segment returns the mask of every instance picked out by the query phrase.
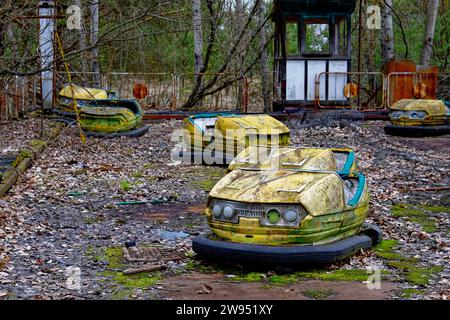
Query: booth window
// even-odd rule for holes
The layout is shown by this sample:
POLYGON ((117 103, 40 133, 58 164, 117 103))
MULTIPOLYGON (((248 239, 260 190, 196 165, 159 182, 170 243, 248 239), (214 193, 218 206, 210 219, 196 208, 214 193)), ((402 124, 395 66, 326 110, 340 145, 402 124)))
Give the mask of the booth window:
POLYGON ((297 21, 288 21, 286 25, 286 34, 287 50, 287 54, 290 56, 294 56, 299 55, 299 47, 298 34, 299 30, 298 29, 298 25, 297 21))
POLYGON ((329 24, 319 23, 307 23, 305 30, 305 54, 331 54, 330 39, 330 28, 329 24))

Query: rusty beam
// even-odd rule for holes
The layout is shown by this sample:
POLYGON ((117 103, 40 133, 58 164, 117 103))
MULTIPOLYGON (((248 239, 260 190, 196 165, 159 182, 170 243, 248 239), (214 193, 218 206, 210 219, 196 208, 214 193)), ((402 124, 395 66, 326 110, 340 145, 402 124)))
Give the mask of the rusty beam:
MULTIPOLYGON (((165 112, 157 113, 159 112, 153 113, 145 113, 143 117, 144 121, 172 120, 183 120, 188 117, 200 113, 179 112, 175 112, 169 113, 165 112)), ((364 116, 364 120, 371 121, 375 120, 388 121, 389 119, 389 112, 386 110, 364 110, 360 111, 364 116)), ((304 117, 304 112, 273 112, 267 114, 279 120, 285 120, 289 118, 300 118, 304 117)), ((308 112, 318 113, 321 111, 316 111, 313 109, 308 109, 308 112)), ((241 114, 239 113, 232 113, 235 114, 241 114)))

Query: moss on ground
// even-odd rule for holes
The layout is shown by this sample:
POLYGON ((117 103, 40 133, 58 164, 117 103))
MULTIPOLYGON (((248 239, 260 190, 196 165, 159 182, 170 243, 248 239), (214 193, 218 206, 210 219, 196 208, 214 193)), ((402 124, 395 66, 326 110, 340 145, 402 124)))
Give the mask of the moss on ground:
POLYGON ((307 297, 312 299, 319 300, 325 299, 328 298, 333 295, 337 293, 330 289, 308 289, 303 291, 302 290, 302 294, 307 297))
POLYGON ((418 207, 424 210, 435 213, 450 213, 450 207, 444 206, 437 206, 423 205, 419 205, 418 207))
POLYGON ((444 267, 437 267, 431 266, 423 267, 418 264, 419 260, 414 258, 406 257, 394 251, 398 244, 397 240, 383 240, 379 245, 374 248, 374 253, 380 257, 387 260, 387 264, 391 267, 396 269, 402 273, 402 274, 409 283, 415 285, 427 285, 431 277, 436 274, 442 271, 444 267))
POLYGON ((437 231, 438 227, 436 220, 433 216, 433 214, 442 213, 449 213, 450 209, 449 207, 444 207, 423 205, 401 204, 396 204, 391 210, 392 215, 395 217, 400 217, 405 218, 409 220, 422 226, 422 228, 425 232, 432 233, 437 231))
POLYGON ((107 263, 107 269, 99 274, 111 280, 116 290, 111 298, 121 300, 130 298, 138 289, 147 289, 153 286, 163 278, 161 272, 146 272, 133 275, 124 275, 123 270, 127 267, 123 255, 123 251, 122 247, 96 248, 89 246, 86 252, 86 255, 94 260, 94 261, 107 263))
POLYGON ((138 170, 138 171, 133 172, 132 175, 133 178, 138 179, 143 177, 143 172, 138 170))
MULTIPOLYGON (((308 272, 300 272, 296 274, 301 278, 308 279, 314 279, 326 281, 356 281, 360 282, 367 281, 369 275, 367 269, 361 270, 363 269, 345 270, 340 269, 338 270, 329 271, 325 270, 319 270, 308 272)), ((389 272, 385 270, 381 270, 381 275, 385 277, 389 275, 389 272)))
POLYGON ((251 272, 251 273, 240 275, 239 275, 234 278, 232 278, 232 281, 247 282, 259 282, 263 280, 264 278, 262 274, 257 272, 251 272))
MULTIPOLYGON (((357 269, 355 270, 312 270, 296 272, 284 274, 266 275, 260 272, 251 272, 247 273, 240 269, 223 265, 208 263, 203 263, 193 260, 187 263, 187 269, 191 271, 196 271, 201 273, 210 274, 219 273, 236 275, 233 277, 228 279, 229 281, 248 282, 267 282, 268 285, 273 286, 283 286, 293 284, 301 280, 312 280, 335 281, 359 281, 357 282, 367 281, 369 275, 366 270, 357 269)), ((381 275, 386 277, 390 274, 388 271, 383 270, 381 275)))
POLYGON ((374 253, 378 256, 385 259, 390 260, 397 260, 402 261, 406 260, 413 261, 417 261, 417 259, 405 257, 398 253, 394 250, 398 245, 398 241, 390 239, 386 240, 384 240, 379 244, 373 248, 374 253))
POLYGON ((238 269, 231 266, 224 265, 220 265, 215 263, 203 263, 199 261, 194 260, 190 260, 186 265, 186 269, 189 271, 195 271, 206 274, 222 273, 223 274, 232 274, 237 275, 237 277, 241 276, 245 277, 245 274, 242 274, 241 270, 238 269))
POLYGON ((32 140, 30 144, 31 144, 31 147, 35 150, 42 149, 40 148, 45 148, 47 146, 47 142, 43 140, 32 140))
POLYGON ((412 262, 408 261, 389 261, 388 265, 395 268, 403 273, 407 281, 411 284, 424 286, 429 284, 429 279, 434 275, 439 273, 443 271, 443 267, 439 266, 432 266, 422 267, 412 262))
POLYGON ((413 296, 419 295, 423 293, 423 291, 418 289, 404 289, 401 294, 402 298, 409 299, 415 297, 413 296))
POLYGON ((15 168, 20 165, 20 163, 24 160, 28 158, 32 158, 33 156, 33 155, 32 151, 25 149, 24 149, 20 151, 19 154, 14 161, 11 166, 14 168, 15 168))
POLYGON ((133 189, 132 188, 132 187, 129 181, 125 180, 122 180, 120 183, 120 189, 125 192, 127 192, 133 189))
POLYGON ((193 187, 201 189, 207 192, 210 192, 215 185, 225 176, 226 172, 226 170, 222 168, 216 168, 212 167, 207 169, 207 178, 194 181, 191 183, 193 187))

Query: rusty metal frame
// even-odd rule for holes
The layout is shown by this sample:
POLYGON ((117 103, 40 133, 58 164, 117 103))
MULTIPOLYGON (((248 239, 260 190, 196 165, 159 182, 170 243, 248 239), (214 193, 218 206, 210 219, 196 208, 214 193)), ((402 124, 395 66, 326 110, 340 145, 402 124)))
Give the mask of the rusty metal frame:
POLYGON ((107 79, 110 81, 106 81, 107 85, 108 88, 111 89, 111 76, 126 76, 128 75, 133 76, 131 75, 140 76, 166 76, 170 77, 171 84, 172 88, 170 96, 170 109, 173 110, 176 108, 177 102, 177 90, 178 86, 176 76, 171 73, 157 72, 159 73, 138 73, 118 72, 111 72, 107 74, 107 79))
POLYGON ((40 82, 37 75, 27 76, 16 76, 18 75, 7 78, 0 78, 0 120, 5 120, 5 121, 16 118, 20 113, 32 110, 36 105, 37 87, 40 82))
POLYGON ((428 78, 429 78, 434 75, 436 83, 438 82, 438 75, 442 73, 421 72, 393 72, 389 74, 388 74, 386 78, 386 86, 387 90, 386 101, 386 106, 389 108, 393 105, 390 103, 391 99, 391 89, 390 91, 391 78, 394 76, 404 76, 406 80, 407 75, 408 76, 412 76, 413 78, 413 84, 415 80, 417 75, 419 75, 419 78, 422 79, 422 75, 426 75, 423 77, 428 78))
MULTIPOLYGON (((183 73, 176 76, 177 80, 177 101, 181 102, 180 92, 179 87, 180 89, 180 78, 184 77, 185 76, 194 76, 192 77, 199 76, 237 76, 241 77, 241 75, 237 73, 183 73)), ((241 84, 240 85, 242 89, 242 96, 238 97, 240 106, 240 109, 245 113, 247 113, 249 100, 248 93, 248 84, 247 77, 243 76, 242 77, 241 81, 240 79, 241 84)), ((236 81, 237 84, 240 81, 236 81)), ((179 107, 181 106, 176 106, 179 107)))
MULTIPOLYGON (((315 88, 315 104, 318 108, 323 109, 348 109, 352 105, 346 106, 324 106, 320 104, 321 99, 320 98, 320 89, 321 79, 325 74, 325 80, 330 75, 342 75, 347 76, 347 79, 352 76, 358 76, 358 80, 362 75, 379 75, 382 79, 381 83, 382 87, 382 104, 378 107, 374 109, 367 108, 361 108, 361 106, 357 106, 357 109, 362 110, 382 110, 386 109, 386 105, 385 101, 386 97, 386 79, 384 74, 380 72, 323 72, 316 75, 315 88)), ((360 94, 358 94, 358 101, 360 101, 360 94)), ((349 103, 352 99, 348 99, 349 103)))
MULTIPOLYGON (((438 97, 437 95, 438 100, 440 98, 439 95, 440 79, 441 81, 440 77, 444 77, 449 79, 450 81, 450 72, 439 72, 437 75, 438 79, 437 80, 437 86, 436 86, 438 97)), ((450 86, 449 88, 449 95, 450 93, 450 86)), ((449 100, 450 102, 450 97, 449 100)))

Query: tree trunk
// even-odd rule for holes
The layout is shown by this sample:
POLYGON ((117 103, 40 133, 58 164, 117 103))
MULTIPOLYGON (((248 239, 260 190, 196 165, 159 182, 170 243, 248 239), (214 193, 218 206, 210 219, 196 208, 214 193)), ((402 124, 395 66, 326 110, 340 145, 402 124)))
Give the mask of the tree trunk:
MULTIPOLYGON (((244 19, 244 10, 242 0, 235 0, 235 13, 237 29, 237 34, 239 34, 244 24, 243 17, 244 19)), ((238 72, 241 79, 244 75, 243 73, 244 63, 245 58, 243 50, 243 46, 239 43, 237 51, 238 52, 237 67, 238 72)), ((244 81, 241 86, 239 86, 238 94, 240 103, 240 108, 243 112, 245 102, 244 99, 244 81)))
POLYGON ((80 9, 80 15, 81 13, 80 20, 79 41, 79 47, 82 51, 80 55, 80 66, 81 72, 85 73, 88 72, 88 68, 86 63, 85 54, 85 50, 87 46, 86 41, 86 35, 84 23, 83 9, 82 4, 82 0, 76 0, 75 3, 80 9))
POLYGON ((264 112, 267 113, 271 111, 271 100, 270 79, 270 75, 268 61, 268 56, 266 48, 266 38, 265 29, 263 25, 265 21, 265 5, 264 1, 259 1, 259 23, 261 28, 260 37, 260 56, 261 58, 260 63, 261 67, 262 87, 262 93, 264 104, 264 112))
MULTIPOLYGON (((202 72, 203 66, 203 38, 202 23, 201 0, 193 0, 192 3, 193 22, 194 38, 194 73, 198 74, 202 72)), ((196 80, 197 82, 197 75, 196 80)))
POLYGON ((92 0, 90 8, 91 10, 91 45, 95 45, 91 52, 92 66, 93 77, 93 81, 95 85, 100 85, 100 78, 99 55, 98 48, 97 41, 98 43, 99 23, 99 0, 92 0))
POLYGON ((430 0, 429 2, 427 15, 427 19, 424 38, 423 48, 420 63, 423 66, 429 66, 430 64, 432 53, 433 45, 435 30, 437 15, 439 7, 439 0, 430 0))
POLYGON ((382 28, 381 37, 382 51, 382 55, 383 65, 390 61, 395 60, 394 35, 393 23, 392 12, 393 0, 386 0, 382 2, 382 28))

